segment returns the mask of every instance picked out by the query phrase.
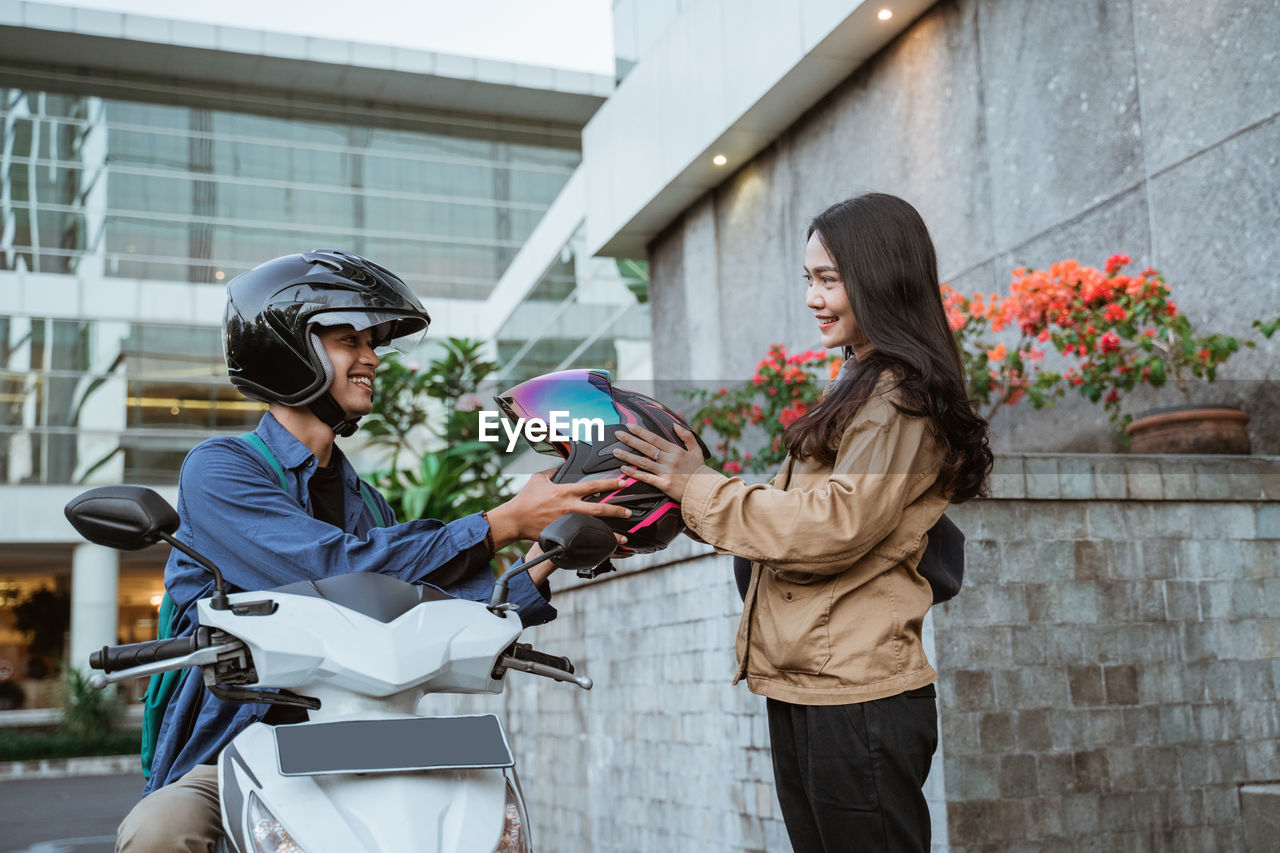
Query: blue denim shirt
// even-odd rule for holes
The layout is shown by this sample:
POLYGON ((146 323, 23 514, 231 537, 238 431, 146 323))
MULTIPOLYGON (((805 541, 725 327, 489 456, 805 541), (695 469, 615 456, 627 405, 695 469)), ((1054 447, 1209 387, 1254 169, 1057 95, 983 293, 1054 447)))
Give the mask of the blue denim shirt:
MULTIPOLYGON (((312 517, 308 484, 316 468, 316 457, 270 414, 265 414, 256 430, 286 472, 287 492, 263 456, 239 438, 223 437, 206 440, 189 453, 181 471, 178 504, 181 523, 176 536, 221 568, 229 592, 265 590, 298 581, 361 571, 381 572, 410 582, 431 582, 431 573, 449 563, 451 576, 462 578, 445 587, 448 593, 471 600, 488 600, 494 583, 485 539, 489 524, 478 513, 447 524, 432 520, 416 520, 380 528, 360 495, 356 472, 336 446, 332 464, 340 465, 344 488, 345 518, 342 529, 312 517)), ((145 794, 180 778, 198 764, 215 764, 219 753, 245 726, 264 717, 270 705, 223 702, 205 690, 199 671, 189 669, 165 712, 145 794)), ((165 584, 176 608, 176 636, 189 635, 197 625, 196 601, 213 595, 212 573, 174 548, 165 569, 165 584)), ((556 612, 524 573, 510 582, 510 597, 525 627, 550 622, 556 612)), ((372 491, 386 518, 395 517, 381 495, 372 491)))

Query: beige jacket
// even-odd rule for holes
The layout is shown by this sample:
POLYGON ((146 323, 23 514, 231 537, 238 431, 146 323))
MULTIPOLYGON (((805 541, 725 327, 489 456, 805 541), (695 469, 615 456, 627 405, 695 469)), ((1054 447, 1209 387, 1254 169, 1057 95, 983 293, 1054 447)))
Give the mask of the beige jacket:
POLYGON ((770 485, 750 485, 705 467, 691 477, 681 504, 684 521, 693 533, 717 549, 754 560, 736 645, 738 665, 734 683, 745 676, 750 691, 795 704, 832 705, 879 699, 923 686, 937 680, 922 647, 920 626, 933 598, 929 584, 915 571, 926 546, 926 532, 944 512, 949 502, 936 483, 941 456, 925 419, 905 416, 892 405, 892 382, 886 378, 844 433, 835 462, 829 466, 811 460, 797 464, 789 457, 770 485))

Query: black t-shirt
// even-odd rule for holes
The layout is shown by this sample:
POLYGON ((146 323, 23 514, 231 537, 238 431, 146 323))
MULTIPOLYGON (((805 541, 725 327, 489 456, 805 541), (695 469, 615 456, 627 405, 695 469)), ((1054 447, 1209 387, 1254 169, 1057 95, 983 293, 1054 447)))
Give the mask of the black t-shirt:
POLYGON ((345 518, 344 505, 344 484, 337 464, 317 468, 309 483, 309 491, 312 508, 312 515, 319 520, 324 521, 340 528, 344 527, 345 518))

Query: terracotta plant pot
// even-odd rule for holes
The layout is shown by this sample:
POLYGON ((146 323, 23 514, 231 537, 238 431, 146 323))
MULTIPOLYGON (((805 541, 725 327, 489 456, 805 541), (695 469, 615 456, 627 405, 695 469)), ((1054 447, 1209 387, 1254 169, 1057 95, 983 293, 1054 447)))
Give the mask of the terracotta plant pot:
POLYGON ((1205 408, 1189 406, 1151 411, 1132 421, 1125 430, 1132 440, 1129 452, 1147 454, 1230 454, 1247 455, 1252 452, 1247 427, 1249 416, 1239 409, 1220 407, 1205 408))

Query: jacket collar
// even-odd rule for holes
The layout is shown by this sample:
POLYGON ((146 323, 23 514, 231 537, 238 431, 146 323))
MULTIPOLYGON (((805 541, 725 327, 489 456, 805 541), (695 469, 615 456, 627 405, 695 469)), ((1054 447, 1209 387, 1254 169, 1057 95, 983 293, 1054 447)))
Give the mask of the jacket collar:
POLYGON ((315 460, 314 454, 298 439, 284 427, 269 412, 264 414, 255 432, 267 445, 281 465, 287 469, 295 469, 305 466, 309 460, 315 460))

